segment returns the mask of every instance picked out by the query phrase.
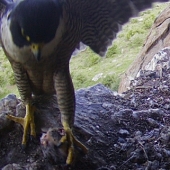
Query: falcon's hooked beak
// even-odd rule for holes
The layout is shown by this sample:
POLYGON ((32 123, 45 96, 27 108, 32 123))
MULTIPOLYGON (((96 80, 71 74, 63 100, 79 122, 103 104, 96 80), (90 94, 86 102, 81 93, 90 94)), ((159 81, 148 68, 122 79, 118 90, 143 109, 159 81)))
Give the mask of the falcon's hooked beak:
POLYGON ((33 54, 37 61, 40 61, 41 59, 41 51, 43 44, 37 44, 33 43, 32 45, 31 43, 31 50, 33 54))

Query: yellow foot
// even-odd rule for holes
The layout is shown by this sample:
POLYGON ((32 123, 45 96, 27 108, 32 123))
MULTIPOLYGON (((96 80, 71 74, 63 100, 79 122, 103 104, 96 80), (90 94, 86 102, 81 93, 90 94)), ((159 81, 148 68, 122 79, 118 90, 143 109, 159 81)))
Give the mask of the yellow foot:
POLYGON ((29 104, 26 104, 26 114, 24 118, 20 117, 16 117, 11 115, 7 115, 7 118, 16 122, 22 125, 24 130, 22 140, 22 146, 25 147, 27 142, 27 136, 29 133, 30 131, 30 135, 34 137, 36 137, 35 127, 34 118, 34 114, 35 108, 31 103, 27 103, 29 104))
POLYGON ((64 126, 64 128, 66 135, 61 138, 60 140, 60 144, 65 144, 63 143, 68 142, 68 153, 66 161, 67 166, 68 165, 72 165, 74 163, 75 157, 75 149, 74 147, 79 148, 84 152, 82 153, 87 154, 88 150, 85 145, 84 145, 74 137, 74 136, 71 129, 67 126, 64 126))

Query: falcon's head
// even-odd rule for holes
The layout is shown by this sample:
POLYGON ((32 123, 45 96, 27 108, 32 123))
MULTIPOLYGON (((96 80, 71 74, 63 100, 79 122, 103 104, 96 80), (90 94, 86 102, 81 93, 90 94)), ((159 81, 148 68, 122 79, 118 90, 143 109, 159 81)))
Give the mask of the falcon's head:
POLYGON ((32 52, 38 61, 39 59, 40 61, 41 52, 41 48, 47 43, 51 41, 55 37, 56 31, 59 25, 60 19, 62 15, 62 7, 58 0, 23 0, 15 2, 9 2, 3 0, 3 2, 6 2, 6 12, 11 11, 7 17, 7 19, 9 22, 9 29, 11 33, 13 42, 17 47, 21 48, 25 46, 29 46, 32 52))

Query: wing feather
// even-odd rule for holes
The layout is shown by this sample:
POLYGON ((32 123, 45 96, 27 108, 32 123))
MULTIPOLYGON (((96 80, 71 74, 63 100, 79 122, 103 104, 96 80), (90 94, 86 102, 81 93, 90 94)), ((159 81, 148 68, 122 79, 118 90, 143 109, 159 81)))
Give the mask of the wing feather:
POLYGON ((106 52, 108 47, 112 44, 112 42, 116 37, 117 33, 121 30, 122 25, 128 22, 129 18, 136 16, 139 12, 143 10, 151 7, 153 2, 168 2, 168 0, 67 0, 69 3, 71 7, 69 13, 71 15, 73 20, 76 20, 80 22, 80 24, 77 24, 76 27, 79 27, 80 37, 80 41, 90 47, 93 51, 102 56, 104 56, 106 52))

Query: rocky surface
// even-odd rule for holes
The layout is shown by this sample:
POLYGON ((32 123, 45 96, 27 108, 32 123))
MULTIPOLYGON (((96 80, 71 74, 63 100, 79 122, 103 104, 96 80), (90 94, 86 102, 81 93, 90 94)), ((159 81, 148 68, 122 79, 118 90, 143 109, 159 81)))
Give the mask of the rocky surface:
POLYGON ((169 32, 170 14, 170 6, 168 6, 156 19, 148 35, 141 51, 131 66, 125 73, 122 77, 121 82, 119 88, 119 93, 121 93, 127 91, 130 85, 131 80, 135 78, 140 70, 144 70, 146 65, 151 61, 154 55, 162 49, 170 46, 170 40, 169 42, 170 36, 169 32))
MULTIPOLYGON (((72 169, 77 170, 150 170, 170 170, 170 81, 170 68, 165 65, 157 70, 149 70, 141 71, 139 76, 132 81, 130 85, 131 89, 120 95, 116 92, 114 92, 100 84, 92 87, 76 91, 76 108, 75 125, 73 131, 77 138, 87 146, 89 150, 88 155, 83 155, 78 151, 77 161, 72 169)), ((44 157, 40 140, 41 134, 51 127, 61 127, 59 111, 56 104, 55 97, 49 100, 35 99, 37 110, 35 114, 37 136, 37 140, 30 140, 25 152, 21 149, 21 145, 22 130, 21 126, 9 121, 6 117, 6 113, 23 116, 24 112, 24 107, 19 99, 14 95, 10 95, 0 101, 0 160, 0 169, 5 170, 16 170, 29 169, 37 170, 41 169, 48 170, 54 169, 58 170, 66 168, 60 164, 64 162, 52 161, 44 157)), ((164 63, 165 61, 160 60, 159 63, 164 63)), ((62 155, 56 155, 59 157, 62 155)))

